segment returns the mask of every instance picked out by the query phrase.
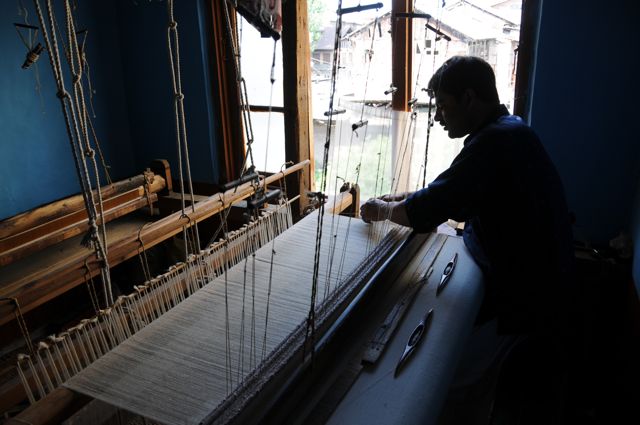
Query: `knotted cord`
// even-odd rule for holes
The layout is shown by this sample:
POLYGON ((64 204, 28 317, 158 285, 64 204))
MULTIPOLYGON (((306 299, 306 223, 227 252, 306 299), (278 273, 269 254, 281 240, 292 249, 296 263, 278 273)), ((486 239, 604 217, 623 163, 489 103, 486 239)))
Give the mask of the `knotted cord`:
MULTIPOLYGON (((167 0, 168 17, 167 36, 167 42, 174 99, 174 106, 176 130, 176 140, 178 160, 178 167, 181 186, 181 206, 182 216, 186 215, 185 196, 185 192, 183 174, 183 154, 191 204, 191 212, 195 212, 195 200, 191 174, 184 103, 184 94, 182 90, 178 24, 174 16, 174 0, 167 0)), ((187 226, 183 226, 183 235, 185 243, 185 258, 189 256, 187 226)), ((201 248, 197 224, 193 223, 197 248, 196 252, 199 252, 201 248)))
POLYGON ((314 356, 315 336, 315 316, 320 258, 323 223, 325 208, 325 203, 323 197, 326 192, 326 188, 328 161, 334 110, 334 98, 336 89, 337 75, 339 66, 340 48, 340 42, 342 31, 342 15, 340 12, 342 8, 342 0, 338 0, 338 18, 336 21, 336 26, 334 44, 334 50, 331 79, 327 127, 323 155, 320 189, 320 195, 321 197, 318 210, 318 217, 316 229, 316 237, 314 253, 314 267, 313 272, 310 304, 305 335, 305 347, 311 347, 311 355, 314 356))
POLYGON ((246 143, 246 153, 243 162, 241 177, 248 172, 255 169, 255 165, 253 155, 252 146, 254 139, 253 130, 250 113, 246 82, 241 73, 240 46, 237 32, 232 31, 231 19, 227 3, 228 0, 223 0, 223 8, 225 15, 225 25, 232 52, 233 60, 232 60, 240 95, 240 109, 245 131, 246 143), (250 167, 246 166, 250 161, 250 167))
POLYGON ((82 64, 79 58, 78 48, 69 0, 65 0, 65 7, 70 54, 69 60, 73 82, 73 101, 65 87, 56 34, 56 25, 51 0, 47 0, 48 28, 39 0, 34 0, 42 32, 58 91, 57 95, 60 100, 66 128, 74 158, 74 162, 81 187, 86 210, 89 221, 89 236, 94 248, 97 260, 100 265, 104 291, 105 304, 110 306, 113 302, 107 253, 105 222, 101 219, 102 233, 102 239, 99 234, 98 223, 98 214, 92 189, 87 159, 92 162, 96 183, 96 189, 101 217, 103 212, 102 196, 100 190, 99 177, 94 152, 89 143, 85 118, 87 116, 82 87, 82 64))

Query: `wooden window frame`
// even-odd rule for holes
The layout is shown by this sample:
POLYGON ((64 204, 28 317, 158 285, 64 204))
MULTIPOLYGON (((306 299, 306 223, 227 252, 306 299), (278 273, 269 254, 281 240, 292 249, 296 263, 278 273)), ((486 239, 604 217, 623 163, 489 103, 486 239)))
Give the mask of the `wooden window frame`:
MULTIPOLYGON (((313 127, 311 109, 311 89, 310 48, 308 26, 307 0, 283 1, 282 12, 283 27, 282 38, 283 72, 283 107, 276 112, 284 112, 285 134, 285 157, 295 163, 310 159, 310 164, 302 172, 287 178, 288 197, 301 196, 293 215, 299 216, 308 203, 307 192, 314 190, 313 127)), ((213 99, 218 99, 218 105, 221 134, 222 178, 229 181, 239 177, 244 157, 244 145, 237 141, 244 140, 239 105, 239 92, 236 82, 229 41, 225 33, 223 2, 211 0, 213 28, 213 43, 219 93, 214 93, 213 99)), ((528 121, 541 6, 539 0, 523 0, 516 80, 514 113, 528 121)), ((392 5, 393 44, 392 57, 392 81, 397 90, 393 95, 392 106, 395 111, 408 111, 411 94, 412 58, 411 45, 413 24, 411 19, 395 19, 393 13, 413 13, 413 0, 393 0, 392 5)), ((261 111, 265 108, 257 105, 251 107, 251 111, 261 111)), ((232 18, 235 26, 235 14, 232 18)))
MULTIPOLYGON (((310 48, 308 28, 307 0, 283 2, 282 9, 283 30, 282 35, 283 73, 283 107, 271 108, 275 112, 284 113, 285 131, 285 158, 296 163, 310 159, 309 165, 301 172, 287 177, 287 195, 290 199, 300 194, 300 198, 293 209, 294 219, 300 216, 302 211, 308 204, 307 192, 314 189, 313 130, 311 107, 311 85, 310 48)), ((218 99, 220 130, 220 141, 219 148, 223 160, 220 174, 225 181, 230 181, 240 177, 245 152, 244 144, 238 142, 244 140, 242 121, 240 111, 240 96, 233 64, 230 43, 226 35, 224 7, 221 1, 211 0, 210 5, 212 21, 213 55, 215 63, 212 69, 217 69, 218 93, 214 93, 214 99, 218 99)), ((262 113, 264 106, 252 105, 249 110, 262 113)), ((232 25, 236 25, 234 13, 232 25)))

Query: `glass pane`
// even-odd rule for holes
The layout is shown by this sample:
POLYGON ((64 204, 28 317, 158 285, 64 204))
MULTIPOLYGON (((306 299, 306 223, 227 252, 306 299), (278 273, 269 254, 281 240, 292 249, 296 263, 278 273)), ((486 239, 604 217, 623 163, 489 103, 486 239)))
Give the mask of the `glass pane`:
MULTIPOLYGON (((392 98, 383 92, 390 86, 392 50, 390 6, 386 5, 378 14, 380 20, 375 24, 376 12, 345 15, 342 28, 340 66, 334 101, 335 108, 344 108, 348 112, 337 116, 332 131, 328 170, 327 192, 332 193, 343 179, 361 184, 362 199, 392 190, 391 183, 402 189, 414 190, 431 181, 447 168, 462 147, 462 139, 450 139, 438 123, 430 131, 426 179, 424 175, 425 150, 428 124, 428 96, 423 90, 436 69, 446 60, 455 55, 475 55, 483 57, 494 67, 501 102, 512 110, 515 79, 515 50, 519 39, 521 1, 491 2, 480 0, 473 4, 466 2, 444 2, 440 0, 416 0, 416 12, 431 14, 429 24, 452 38, 449 42, 425 27, 426 19, 414 19, 413 44, 408 50, 413 53, 413 77, 409 88, 416 99, 414 120, 410 113, 390 112, 386 106, 378 106, 392 98), (351 125, 361 119, 369 120, 369 128, 357 130, 358 136, 351 136, 351 125), (391 168, 399 174, 392 178, 391 168)), ((333 53, 337 0, 308 0, 315 6, 310 8, 310 22, 316 22, 312 31, 313 108, 316 172, 316 187, 319 191, 326 134, 327 119, 323 114, 329 107, 331 67, 333 53)), ((343 3, 343 7, 358 5, 357 1, 343 3)))
MULTIPOLYGON (((261 171, 276 172, 280 171, 285 161, 284 115, 282 113, 270 112, 272 113, 252 112, 251 117, 254 137, 254 141, 252 150, 254 163, 257 169, 261 171)), ((251 164, 249 159, 248 164, 251 164)))
POLYGON ((241 73, 246 82, 248 99, 251 105, 274 106, 283 106, 282 67, 282 54, 281 41, 276 42, 271 38, 262 38, 259 32, 237 13, 239 29, 241 62, 241 73), (273 60, 274 46, 276 59, 274 73, 275 83, 271 85, 271 72, 273 60), (272 102, 269 101, 273 95, 272 102))
MULTIPOLYGON (((365 199, 372 196, 388 193, 391 185, 391 161, 392 163, 390 136, 391 132, 391 110, 384 105, 380 106, 365 106, 363 111, 361 103, 341 99, 336 107, 346 109, 345 113, 336 116, 332 127, 327 166, 326 193, 333 194, 338 193, 340 188, 345 181, 359 184, 362 190, 361 197, 365 199), (368 121, 367 125, 353 131, 351 126, 359 121, 362 116, 363 121, 368 121)), ((316 189, 320 190, 324 149, 326 139, 327 125, 326 120, 314 120, 314 133, 316 169, 316 189)))

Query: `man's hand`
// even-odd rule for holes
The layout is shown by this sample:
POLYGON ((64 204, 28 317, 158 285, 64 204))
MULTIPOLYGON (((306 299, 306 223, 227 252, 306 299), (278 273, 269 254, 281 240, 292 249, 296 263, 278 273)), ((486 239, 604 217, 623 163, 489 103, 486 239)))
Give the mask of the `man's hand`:
POLYGON ((393 202, 400 201, 405 199, 413 193, 410 192, 403 192, 399 193, 391 194, 386 194, 379 197, 377 198, 379 199, 386 202, 393 202))
POLYGON ((381 221, 389 218, 389 202, 376 198, 370 198, 366 203, 362 205, 360 210, 360 214, 362 218, 366 223, 370 223, 374 221, 381 221))
POLYGON ((407 215, 405 206, 403 202, 387 202, 383 200, 375 198, 371 198, 366 203, 361 206, 360 214, 363 220, 368 223, 375 221, 381 221, 387 219, 398 224, 405 226, 410 226, 409 220, 407 215))

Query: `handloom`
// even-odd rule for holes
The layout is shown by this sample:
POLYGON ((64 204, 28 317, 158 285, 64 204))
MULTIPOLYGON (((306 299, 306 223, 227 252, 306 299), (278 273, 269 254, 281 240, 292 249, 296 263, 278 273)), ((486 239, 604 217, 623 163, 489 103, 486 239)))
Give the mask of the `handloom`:
MULTIPOLYGON (((238 399, 253 397, 260 389, 260 374, 269 380, 288 359, 292 347, 303 345, 312 271, 300 260, 313 255, 314 226, 316 217, 312 215, 209 283, 200 290, 128 339, 67 382, 67 387, 162 423, 200 423, 220 406, 225 409, 214 416, 221 423, 233 417, 242 404, 236 404, 238 399), (234 407, 229 410, 231 400, 234 407)), ((335 232, 325 232, 326 241, 321 257, 320 292, 329 294, 326 298, 318 300, 318 320, 328 316, 330 310, 338 307, 365 275, 368 264, 385 255, 375 251, 365 253, 371 226, 343 217, 337 217, 334 223, 327 219, 327 230, 333 225, 335 232), (332 273, 328 273, 331 257, 335 263, 332 273)), ((391 239, 397 241, 401 232, 395 231, 391 239)), ((386 244, 388 249, 397 243, 386 244)))

